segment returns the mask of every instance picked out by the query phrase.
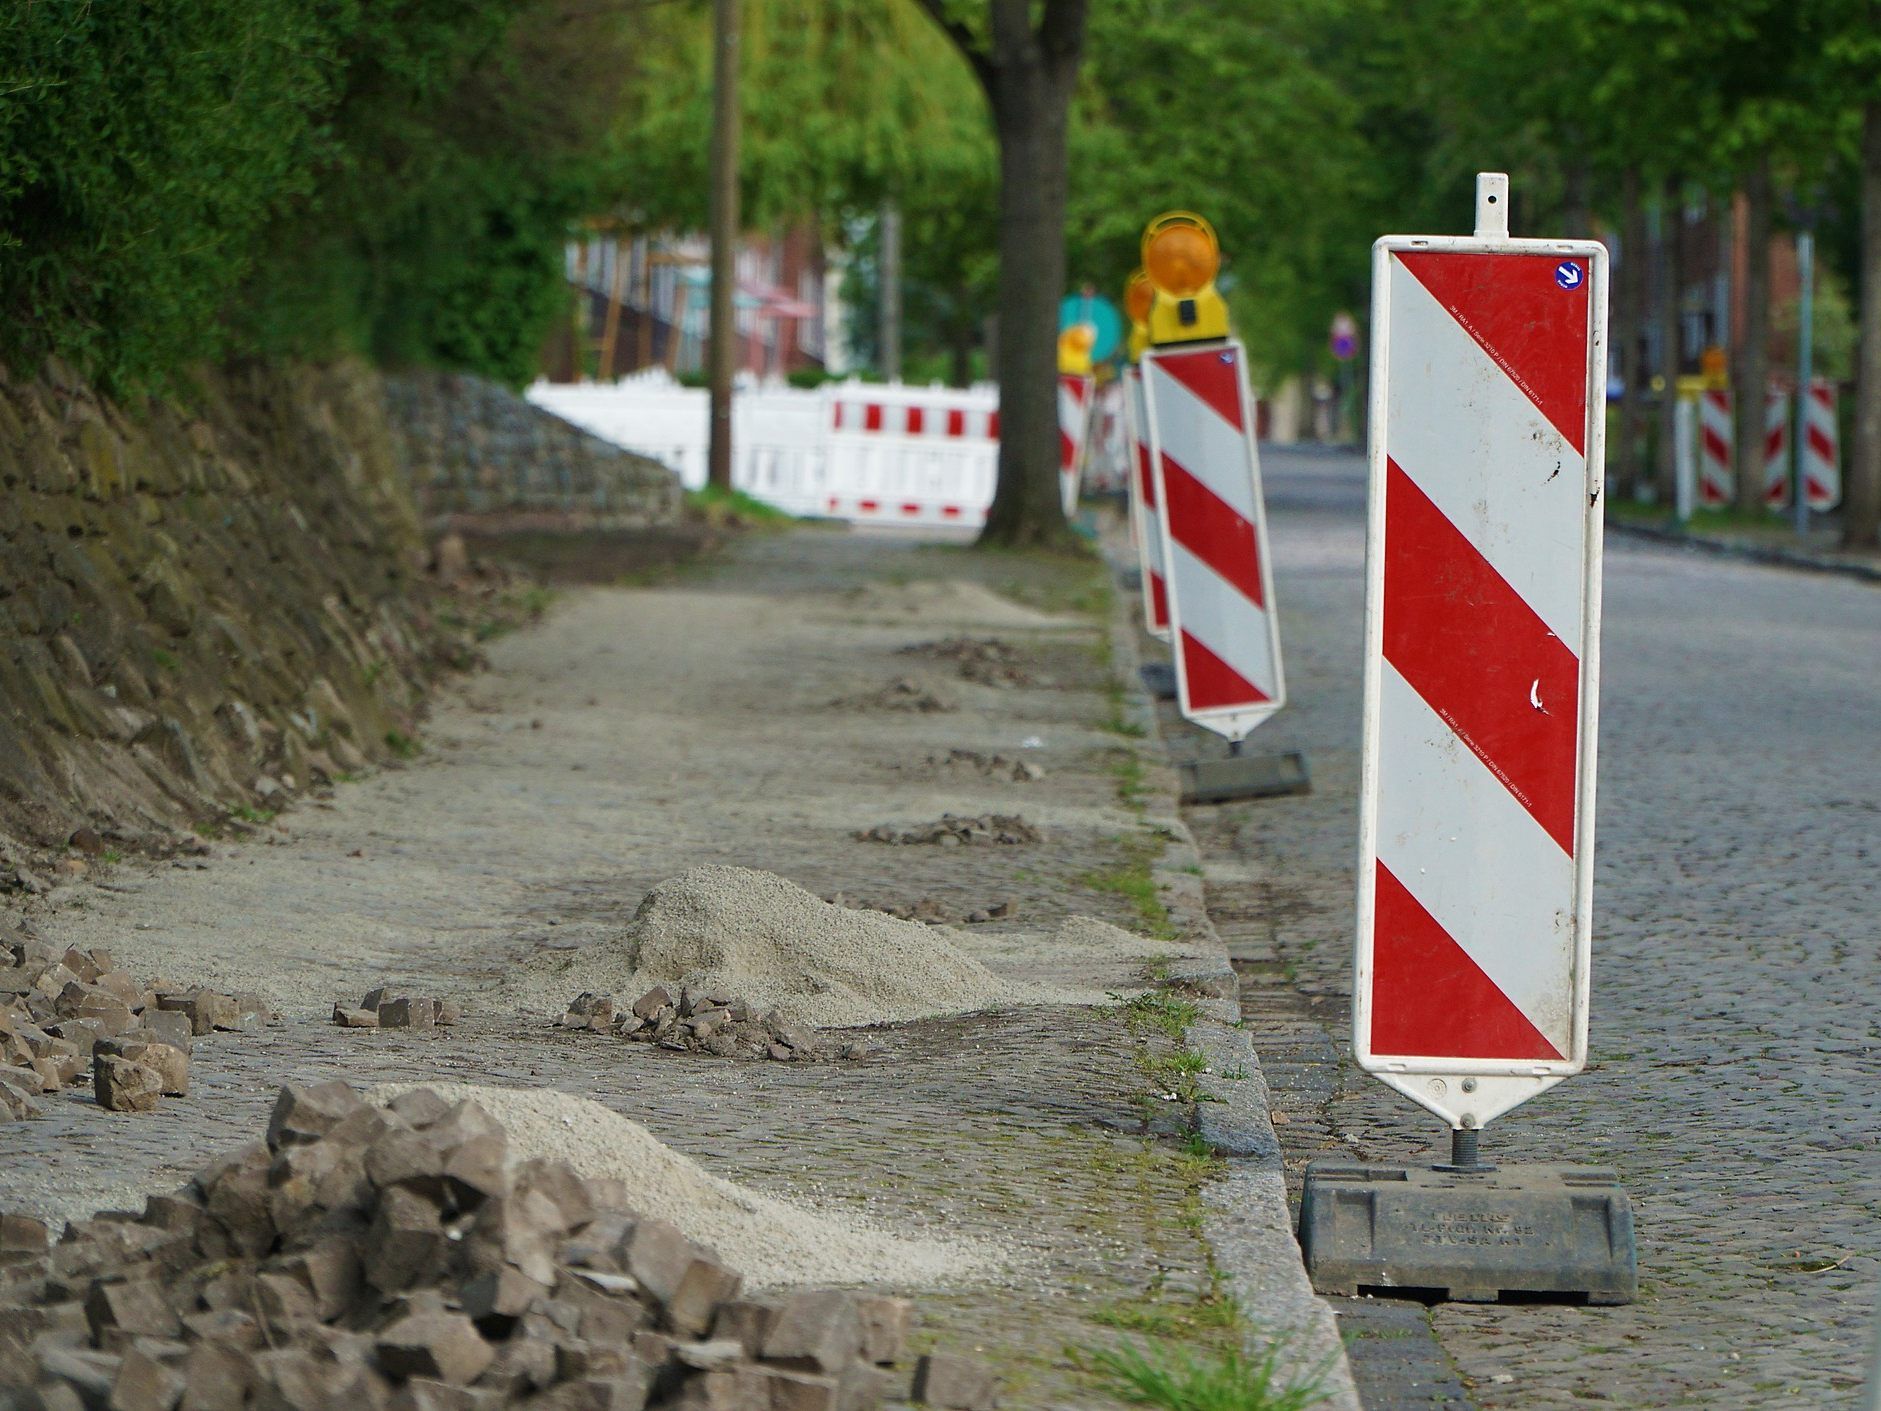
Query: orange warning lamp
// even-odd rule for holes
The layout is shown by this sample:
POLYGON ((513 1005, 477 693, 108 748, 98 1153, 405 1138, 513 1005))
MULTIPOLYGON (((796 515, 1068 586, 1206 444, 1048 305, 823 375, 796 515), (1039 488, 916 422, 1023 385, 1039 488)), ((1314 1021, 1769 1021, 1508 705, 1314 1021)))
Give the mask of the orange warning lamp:
POLYGON ((1155 296, 1155 290, 1144 270, 1139 267, 1128 278, 1123 302, 1130 329, 1127 350, 1131 361, 1138 360, 1149 341, 1148 321, 1155 296))
POLYGON ((1171 211, 1154 218, 1145 229, 1141 246, 1145 273, 1156 294, 1148 318, 1149 342, 1156 344, 1187 342, 1228 336, 1227 308, 1214 283, 1220 265, 1219 242, 1211 225, 1203 217, 1187 211, 1171 211))

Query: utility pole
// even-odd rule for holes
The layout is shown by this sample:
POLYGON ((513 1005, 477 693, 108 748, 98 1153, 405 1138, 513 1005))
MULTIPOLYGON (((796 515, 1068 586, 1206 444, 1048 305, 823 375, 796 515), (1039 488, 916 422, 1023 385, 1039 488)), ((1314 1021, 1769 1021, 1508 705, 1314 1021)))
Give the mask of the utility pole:
POLYGON ((881 374, 887 382, 900 382, 902 375, 902 262, 901 219, 898 207, 891 199, 882 205, 879 215, 879 360, 881 374))
POLYGON ((740 0, 714 0, 713 120, 711 129, 709 234, 710 238, 709 381, 710 424, 709 431, 708 480, 712 488, 732 490, 732 386, 737 357, 737 336, 734 301, 738 234, 739 56, 740 0))
POLYGON ((1813 317, 1814 239, 1813 229, 1805 228, 1796 237, 1796 249, 1800 287, 1795 430, 1792 440, 1794 524, 1799 538, 1807 533, 1808 526, 1808 507, 1806 489, 1806 458, 1810 388, 1813 372, 1813 317))

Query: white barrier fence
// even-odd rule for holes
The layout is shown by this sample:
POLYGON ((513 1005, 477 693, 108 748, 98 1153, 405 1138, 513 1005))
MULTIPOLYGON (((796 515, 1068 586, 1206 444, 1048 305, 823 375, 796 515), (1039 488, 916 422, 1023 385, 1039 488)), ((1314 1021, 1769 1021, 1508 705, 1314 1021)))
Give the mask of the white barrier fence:
MULTIPOLYGON (((847 382, 808 390, 777 386, 740 387, 733 401, 734 487, 794 515, 913 525, 982 525, 991 502, 997 465, 998 417, 996 388, 983 385, 967 389, 847 382)), ((688 489, 702 489, 707 479, 708 395, 656 371, 609 384, 534 384, 526 394, 532 403, 611 443, 660 461, 677 472, 688 489)))

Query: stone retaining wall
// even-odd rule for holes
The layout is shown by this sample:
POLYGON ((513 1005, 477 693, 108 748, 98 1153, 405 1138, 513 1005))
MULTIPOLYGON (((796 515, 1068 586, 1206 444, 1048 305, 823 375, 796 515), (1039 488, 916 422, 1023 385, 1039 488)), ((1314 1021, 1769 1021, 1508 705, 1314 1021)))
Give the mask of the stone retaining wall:
POLYGON ((537 407, 500 385, 466 374, 411 372, 385 377, 386 409, 403 440, 420 508, 428 522, 447 522, 459 516, 521 515, 588 527, 618 528, 672 523, 684 505, 678 476, 649 458, 620 449, 537 407))
POLYGON ((432 672, 476 654, 458 614, 428 610, 424 544, 376 374, 356 366, 204 372, 187 398, 132 406, 110 401, 56 367, 30 382, 0 373, 0 888, 43 889, 46 877, 80 864, 62 850, 78 829, 85 847, 162 847, 194 819, 273 801, 280 793, 402 751, 432 672))

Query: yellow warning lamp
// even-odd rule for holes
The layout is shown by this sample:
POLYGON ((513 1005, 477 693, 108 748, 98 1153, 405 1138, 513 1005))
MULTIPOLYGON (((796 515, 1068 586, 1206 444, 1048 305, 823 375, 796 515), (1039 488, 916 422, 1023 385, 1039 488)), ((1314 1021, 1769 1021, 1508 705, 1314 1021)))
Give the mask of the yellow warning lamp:
POLYGON ((1219 244, 1212 226, 1203 217, 1183 210, 1161 214, 1147 225, 1142 240, 1143 267, 1156 295, 1148 319, 1149 341, 1157 345, 1228 337, 1227 306, 1213 283, 1220 265, 1219 244))
POLYGON ((1092 375, 1092 355, 1096 336, 1094 328, 1088 324, 1076 324, 1062 331, 1058 339, 1058 369, 1061 374, 1092 375))
POLYGON ((1133 362, 1139 359, 1149 342, 1149 319, 1155 296, 1155 291, 1145 271, 1139 267, 1129 276, 1124 296, 1124 309, 1130 325, 1127 349, 1129 359, 1133 362))

